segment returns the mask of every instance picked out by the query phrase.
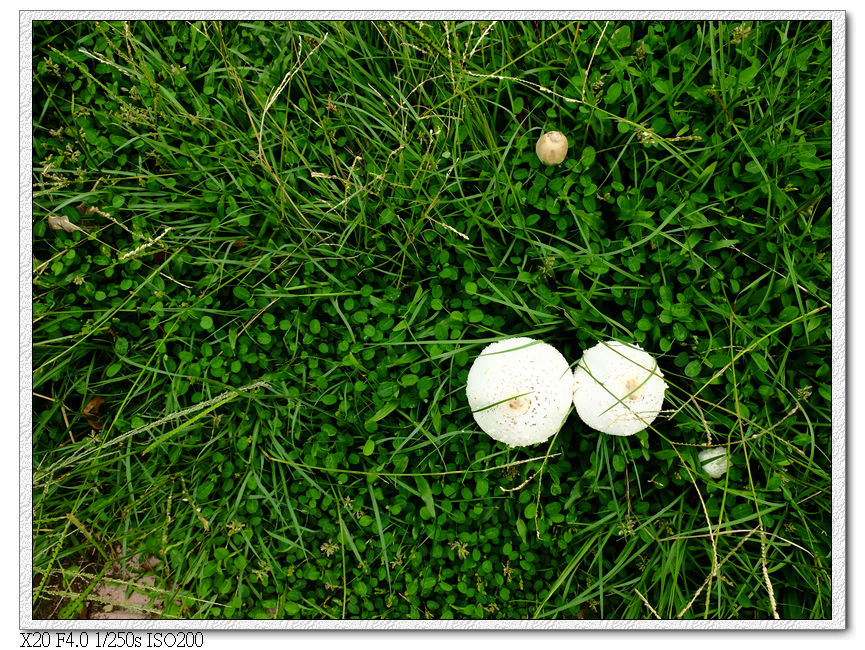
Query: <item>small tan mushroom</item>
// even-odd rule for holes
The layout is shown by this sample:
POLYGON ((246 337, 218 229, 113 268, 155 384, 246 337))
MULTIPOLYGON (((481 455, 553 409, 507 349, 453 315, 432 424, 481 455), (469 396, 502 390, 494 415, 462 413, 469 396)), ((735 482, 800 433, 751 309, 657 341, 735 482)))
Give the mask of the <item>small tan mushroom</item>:
POLYGON ((553 131, 542 134, 536 145, 536 153, 540 161, 546 165, 553 165, 560 164, 565 159, 568 148, 568 141, 565 135, 558 131, 553 131))

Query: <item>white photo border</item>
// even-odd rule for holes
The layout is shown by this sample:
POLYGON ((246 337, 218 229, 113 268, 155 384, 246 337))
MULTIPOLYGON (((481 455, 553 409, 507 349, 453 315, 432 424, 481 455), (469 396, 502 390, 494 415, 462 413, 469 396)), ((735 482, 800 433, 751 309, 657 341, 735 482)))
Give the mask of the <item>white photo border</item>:
POLYGON ((771 11, 719 10, 696 11, 622 10, 600 11, 307 11, 151 11, 139 10, 43 11, 19 11, 19 298, 20 302, 19 409, 19 624, 22 630, 93 630, 122 628, 130 631, 171 630, 622 630, 841 630, 847 628, 847 558, 846 385, 846 295, 847 273, 846 186, 847 154, 846 15, 844 11, 771 11), (315 620, 45 620, 32 618, 32 256, 32 72, 33 20, 317 20, 531 20, 790 20, 831 21, 832 34, 832 488, 832 618, 823 620, 603 620, 597 621, 437 620, 337 621, 315 620))

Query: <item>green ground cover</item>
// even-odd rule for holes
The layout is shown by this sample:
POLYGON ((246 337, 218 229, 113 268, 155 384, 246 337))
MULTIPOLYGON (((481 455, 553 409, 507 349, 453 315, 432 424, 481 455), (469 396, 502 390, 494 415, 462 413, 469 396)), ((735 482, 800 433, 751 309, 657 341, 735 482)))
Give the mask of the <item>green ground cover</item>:
POLYGON ((154 557, 159 616, 170 618, 596 618, 817 619, 831 617, 830 24, 823 22, 51 22, 33 24, 33 524, 34 612, 74 618, 115 557, 154 557), (551 443, 512 450, 477 430, 463 391, 471 362, 485 344, 516 334, 544 339, 575 365, 583 349, 610 338, 638 343, 656 357, 669 386, 664 412, 649 429, 625 439, 598 434, 572 415, 551 443), (540 166, 533 145, 546 129, 566 132, 571 150, 560 166, 540 166), (706 476, 695 456, 707 444, 727 444, 734 465, 721 480, 706 476))

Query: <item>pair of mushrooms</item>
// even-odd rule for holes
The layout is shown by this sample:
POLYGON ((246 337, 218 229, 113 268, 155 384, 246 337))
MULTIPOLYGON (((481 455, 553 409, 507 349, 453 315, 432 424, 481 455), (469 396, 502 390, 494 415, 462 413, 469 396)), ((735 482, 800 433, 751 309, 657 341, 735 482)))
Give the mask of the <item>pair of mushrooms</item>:
POLYGON ((538 444, 547 440, 560 429, 572 403, 581 419, 589 426, 604 433, 621 436, 631 435, 648 427, 657 416, 662 406, 666 385, 654 359, 640 347, 615 341, 602 342, 585 351, 573 373, 565 357, 549 344, 525 336, 496 342, 486 347, 475 361, 469 372, 466 390, 470 407, 479 426, 492 437, 511 446, 538 444))
MULTIPOLYGON (((583 422, 602 433, 619 436, 632 435, 650 426, 661 410, 667 385, 655 360, 639 346, 613 341, 601 342, 585 351, 573 372, 564 356, 549 344, 525 336, 495 342, 485 347, 471 367, 467 378, 466 393, 473 417, 482 430, 493 438, 512 447, 538 444, 551 438, 562 426, 572 403, 583 422)), ((698 454, 699 462, 710 477, 720 478, 728 469, 728 458, 724 448, 708 448, 698 454)))

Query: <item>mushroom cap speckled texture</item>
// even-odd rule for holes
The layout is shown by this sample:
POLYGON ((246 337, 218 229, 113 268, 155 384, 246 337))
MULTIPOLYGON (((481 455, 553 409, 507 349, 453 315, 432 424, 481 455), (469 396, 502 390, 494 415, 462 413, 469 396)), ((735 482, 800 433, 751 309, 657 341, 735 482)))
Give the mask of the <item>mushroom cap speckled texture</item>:
POLYGON ((568 141, 566 136, 562 133, 558 131, 552 131, 541 135, 536 144, 536 154, 541 162, 546 165, 552 165, 559 164, 564 161, 568 150, 568 141))
POLYGON ((698 458, 701 465, 708 475, 715 479, 720 478, 727 472, 729 465, 729 460, 725 448, 722 447, 706 448, 698 453, 698 458))
POLYGON ((565 357, 548 344, 525 337, 518 337, 493 343, 484 348, 471 367, 467 378, 466 393, 473 417, 482 430, 495 439, 512 447, 536 444, 547 440, 559 430, 569 411, 572 399, 573 376, 565 357))
POLYGON ((574 372, 574 385, 573 402, 579 416, 589 426, 604 433, 621 436, 632 435, 648 427, 657 416, 662 406, 665 392, 667 386, 655 360, 638 346, 612 341, 600 343, 585 351, 574 372))

